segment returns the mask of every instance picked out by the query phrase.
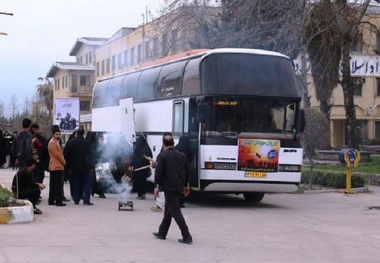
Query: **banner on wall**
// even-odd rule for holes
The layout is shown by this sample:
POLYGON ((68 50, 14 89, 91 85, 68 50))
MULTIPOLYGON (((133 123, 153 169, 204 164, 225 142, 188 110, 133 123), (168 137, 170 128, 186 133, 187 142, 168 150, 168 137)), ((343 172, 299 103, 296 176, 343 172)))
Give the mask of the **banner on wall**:
POLYGON ((74 132, 79 126, 79 98, 56 98, 55 101, 55 120, 54 124, 58 125, 60 128, 62 134, 70 134, 74 132))

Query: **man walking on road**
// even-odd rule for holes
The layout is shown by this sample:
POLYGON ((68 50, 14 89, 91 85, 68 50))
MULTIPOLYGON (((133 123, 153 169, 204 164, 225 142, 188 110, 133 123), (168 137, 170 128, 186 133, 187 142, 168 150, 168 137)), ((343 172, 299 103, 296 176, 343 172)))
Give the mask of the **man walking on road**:
POLYGON ((186 155, 180 152, 174 148, 174 141, 172 135, 164 135, 163 140, 163 151, 157 156, 157 166, 155 172, 155 184, 160 188, 153 191, 157 197, 160 191, 164 191, 165 195, 165 207, 164 216, 158 232, 154 232, 153 235, 159 239, 165 239, 173 217, 181 230, 182 238, 178 240, 179 242, 189 244, 193 242, 192 237, 189 231, 188 227, 182 214, 179 202, 182 193, 186 196, 189 194, 188 179, 189 181, 188 166, 186 155))

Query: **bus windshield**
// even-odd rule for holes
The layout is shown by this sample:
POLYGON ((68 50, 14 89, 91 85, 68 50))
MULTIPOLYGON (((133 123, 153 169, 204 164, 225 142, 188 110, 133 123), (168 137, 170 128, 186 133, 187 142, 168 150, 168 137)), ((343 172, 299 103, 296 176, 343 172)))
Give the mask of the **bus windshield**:
POLYGON ((235 94, 263 96, 292 97, 300 97, 300 93, 297 85, 292 62, 288 59, 283 57, 254 54, 222 53, 217 53, 205 57, 201 64, 202 92, 210 94, 235 94))
POLYGON ((206 120, 202 125, 202 137, 221 137, 236 138, 243 133, 249 134, 256 133, 266 134, 270 133, 275 134, 289 134, 295 132, 296 124, 296 109, 298 102, 291 100, 272 99, 252 98, 214 98, 203 102, 209 110, 204 114, 208 114, 201 119, 206 120))

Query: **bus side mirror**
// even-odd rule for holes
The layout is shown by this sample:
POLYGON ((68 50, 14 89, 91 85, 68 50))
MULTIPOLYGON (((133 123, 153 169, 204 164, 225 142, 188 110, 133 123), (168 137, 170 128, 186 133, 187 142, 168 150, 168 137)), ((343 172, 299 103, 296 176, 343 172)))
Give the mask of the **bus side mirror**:
POLYGON ((209 115, 210 109, 209 105, 201 104, 199 104, 197 110, 197 121, 200 122, 206 122, 208 121, 208 117, 209 115))
POLYGON ((306 110, 302 109, 300 111, 300 133, 303 133, 305 129, 306 122, 305 117, 305 111, 306 110))

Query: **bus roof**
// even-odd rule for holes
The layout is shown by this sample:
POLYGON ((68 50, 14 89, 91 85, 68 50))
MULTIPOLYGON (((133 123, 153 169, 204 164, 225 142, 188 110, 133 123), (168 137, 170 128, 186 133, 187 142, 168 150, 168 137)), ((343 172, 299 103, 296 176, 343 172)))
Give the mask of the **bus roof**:
POLYGON ((212 54, 225 53, 241 53, 261 55, 276 56, 285 58, 290 59, 289 57, 283 54, 277 52, 258 49, 236 48, 220 48, 216 49, 198 49, 190 50, 183 52, 167 56, 162 58, 147 62, 143 63, 140 67, 132 70, 115 75, 106 77, 97 81, 99 82, 115 77, 149 68, 155 67, 155 66, 163 64, 170 62, 174 62, 180 60, 184 58, 196 56, 203 56, 204 57, 212 54))

